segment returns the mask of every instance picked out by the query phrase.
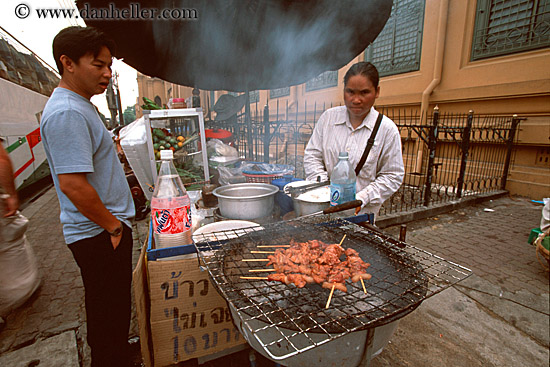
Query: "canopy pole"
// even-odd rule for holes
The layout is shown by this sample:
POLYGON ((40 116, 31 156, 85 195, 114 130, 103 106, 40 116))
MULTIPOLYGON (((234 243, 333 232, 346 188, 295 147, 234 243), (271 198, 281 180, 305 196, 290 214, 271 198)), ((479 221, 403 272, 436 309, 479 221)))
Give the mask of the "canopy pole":
POLYGON ((246 97, 245 102, 245 120, 247 128, 247 137, 248 153, 248 157, 246 157, 250 160, 254 160, 253 155, 254 151, 253 147, 252 130, 252 123, 250 113, 250 99, 249 92, 248 88, 245 92, 246 97))

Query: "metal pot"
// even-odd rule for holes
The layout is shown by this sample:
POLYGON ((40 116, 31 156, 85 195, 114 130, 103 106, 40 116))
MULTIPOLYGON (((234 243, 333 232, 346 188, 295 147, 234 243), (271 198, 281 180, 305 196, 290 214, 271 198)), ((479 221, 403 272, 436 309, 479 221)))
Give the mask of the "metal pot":
POLYGON ((241 183, 222 186, 215 189, 213 193, 218 199, 218 205, 221 215, 226 218, 244 220, 251 220, 259 218, 263 218, 272 215, 274 204, 274 198, 279 189, 275 185, 260 183, 241 183))
POLYGON ((322 211, 330 206, 330 192, 327 186, 318 188, 307 192, 296 197, 291 197, 288 192, 288 188, 293 187, 297 187, 303 185, 309 184, 312 182, 304 181, 298 181, 296 182, 292 182, 284 186, 284 191, 288 196, 292 198, 295 213, 297 217, 322 211))

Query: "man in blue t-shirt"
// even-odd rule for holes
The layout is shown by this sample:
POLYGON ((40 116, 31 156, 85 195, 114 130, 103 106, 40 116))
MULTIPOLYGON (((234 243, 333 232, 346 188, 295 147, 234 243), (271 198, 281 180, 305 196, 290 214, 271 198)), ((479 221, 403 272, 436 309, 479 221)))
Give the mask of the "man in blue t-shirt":
POLYGON ((131 274, 132 268, 131 253, 133 243, 131 225, 135 212, 131 194, 121 165, 116 154, 111 137, 89 99, 94 95, 103 93, 109 84, 114 43, 100 31, 91 27, 69 27, 60 31, 53 41, 53 54, 61 76, 59 86, 55 89, 45 107, 41 122, 41 135, 61 208, 60 220, 63 226, 64 237, 80 269, 84 285, 87 322, 87 339, 92 355, 92 366, 125 366, 129 363, 127 342, 131 310, 131 274))

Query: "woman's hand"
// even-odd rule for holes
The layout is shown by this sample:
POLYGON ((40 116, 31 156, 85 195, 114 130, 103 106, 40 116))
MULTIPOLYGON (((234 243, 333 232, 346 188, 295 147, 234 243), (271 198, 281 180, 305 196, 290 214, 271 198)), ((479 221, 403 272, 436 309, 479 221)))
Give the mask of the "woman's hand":
POLYGON ((4 201, 5 208, 4 217, 14 216, 19 207, 19 201, 17 195, 9 195, 4 201))

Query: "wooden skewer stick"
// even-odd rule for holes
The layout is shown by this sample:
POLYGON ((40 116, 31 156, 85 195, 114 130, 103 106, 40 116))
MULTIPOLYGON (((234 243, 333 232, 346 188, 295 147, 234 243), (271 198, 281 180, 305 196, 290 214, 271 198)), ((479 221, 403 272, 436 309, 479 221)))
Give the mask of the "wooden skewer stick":
POLYGON ((343 242, 346 237, 346 234, 345 234, 339 244, 341 246, 343 242))
POLYGON ((262 277, 246 276, 241 276, 240 279, 257 280, 268 280, 268 277, 262 277))
MULTIPOLYGON (((333 283, 329 297, 327 301, 326 306, 325 308, 328 309, 335 289, 335 284, 333 283)), ((345 239, 346 238, 346 234, 345 234, 339 244, 341 247, 341 245, 345 239)))
POLYGON ((364 293, 367 294, 366 288, 364 282, 362 278, 360 278, 362 286, 363 286, 364 293))
POLYGON ((247 262, 262 261, 271 261, 268 259, 242 259, 242 261, 247 262))
POLYGON ((259 245, 256 247, 261 248, 273 248, 282 247, 282 248, 286 247, 290 247, 290 245, 259 245))
POLYGON ((275 271, 275 269, 271 268, 273 269, 250 269, 249 272, 266 272, 275 271))
POLYGON ((275 254, 275 252, 273 251, 250 251, 251 253, 256 254, 275 254))
POLYGON ((330 304, 333 293, 335 288, 335 284, 333 284, 329 297, 327 301, 326 306, 325 308, 328 309, 330 304))

